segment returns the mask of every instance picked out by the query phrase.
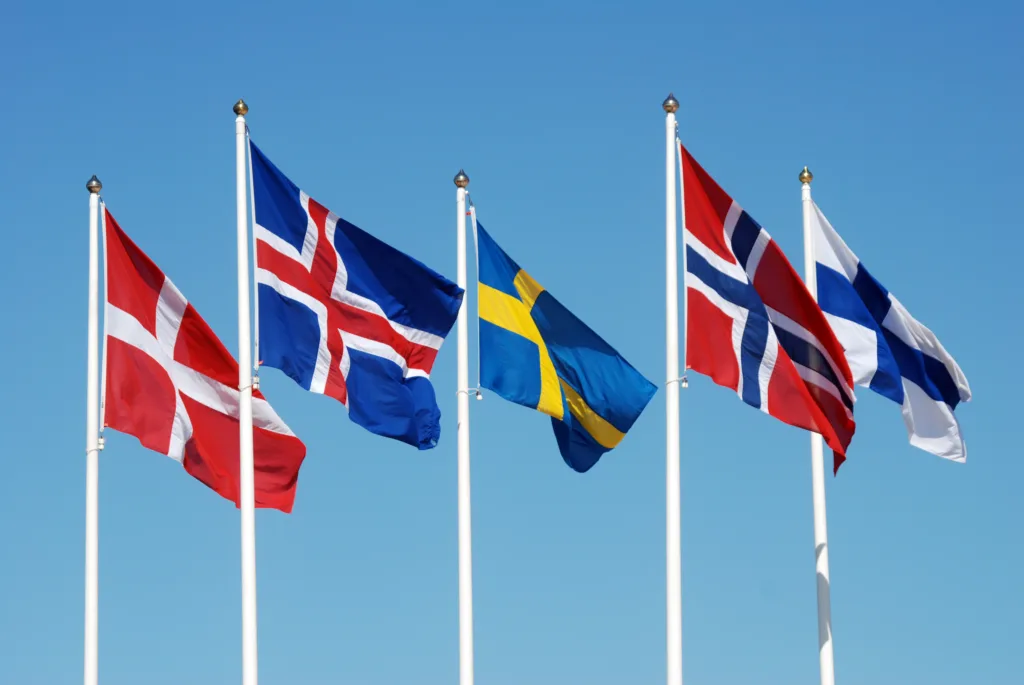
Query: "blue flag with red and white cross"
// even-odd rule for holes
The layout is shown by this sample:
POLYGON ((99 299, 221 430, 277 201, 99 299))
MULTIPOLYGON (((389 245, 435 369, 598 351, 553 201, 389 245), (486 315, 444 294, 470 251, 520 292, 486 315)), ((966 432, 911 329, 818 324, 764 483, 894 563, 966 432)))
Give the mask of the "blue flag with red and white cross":
POLYGON ((456 320, 465 291, 448 279, 334 214, 299 189, 250 140, 255 226, 261 364, 281 370, 308 391, 331 396, 346 406, 351 420, 373 432, 425 449, 433 448, 440 438, 440 413, 429 375, 439 348, 456 320))

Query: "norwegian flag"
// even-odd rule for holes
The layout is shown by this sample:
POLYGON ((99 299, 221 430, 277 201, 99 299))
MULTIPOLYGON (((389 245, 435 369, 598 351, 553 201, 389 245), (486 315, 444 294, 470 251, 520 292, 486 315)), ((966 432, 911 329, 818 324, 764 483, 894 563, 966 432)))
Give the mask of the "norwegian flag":
POLYGON ((717 384, 734 389, 744 402, 791 425, 820 433, 834 452, 834 470, 839 468, 854 433, 852 377, 843 349, 813 297, 770 235, 741 207, 729 197, 681 145, 681 162, 684 194, 687 316, 686 367, 711 377, 717 384))
POLYGON ((254 202, 261 364, 282 370, 304 389, 338 399, 348 410, 351 420, 373 432, 426 450, 435 446, 440 436, 440 414, 429 375, 440 346, 454 324, 464 293, 460 287, 417 261, 334 214, 297 187, 250 141, 254 202))
MULTIPOLYGON (((239 417, 238 364, 202 318, 161 270, 127 236, 104 208, 107 282, 105 315, 106 345, 104 425, 138 438, 142 445, 181 462, 187 472, 227 499, 239 504, 239 417)), ((285 425, 259 391, 253 392, 255 506, 290 512, 293 505, 298 473, 306 452, 305 446, 285 425)))

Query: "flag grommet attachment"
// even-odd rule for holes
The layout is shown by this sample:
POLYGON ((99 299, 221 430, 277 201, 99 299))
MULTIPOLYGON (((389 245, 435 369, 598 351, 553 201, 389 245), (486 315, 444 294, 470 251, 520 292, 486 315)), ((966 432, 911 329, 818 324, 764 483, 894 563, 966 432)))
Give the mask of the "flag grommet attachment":
POLYGON ((102 184, 96 175, 92 175, 92 176, 86 185, 87 190, 92 194, 98 194, 102 189, 102 184))
POLYGON ((456 175, 453 180, 455 185, 460 188, 464 188, 468 187, 469 183, 469 178, 466 174, 462 168, 456 175))
POLYGON ((813 175, 810 171, 805 165, 799 175, 799 179, 802 184, 810 184, 813 179, 813 175))
POLYGON ((664 110, 668 113, 675 113, 679 107, 679 103, 671 92, 665 100, 664 100, 662 105, 664 110))
POLYGON ((246 104, 244 100, 240 98, 234 105, 233 108, 234 113, 239 116, 244 116, 248 113, 249 109, 248 105, 246 104))

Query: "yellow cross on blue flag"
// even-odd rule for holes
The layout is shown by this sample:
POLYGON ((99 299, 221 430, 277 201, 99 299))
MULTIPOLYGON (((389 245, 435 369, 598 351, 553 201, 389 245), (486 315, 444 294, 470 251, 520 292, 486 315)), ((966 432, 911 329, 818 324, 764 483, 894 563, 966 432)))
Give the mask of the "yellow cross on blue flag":
POLYGON ((561 456, 576 472, 587 472, 603 454, 617 446, 656 392, 656 388, 608 344, 552 296, 503 251, 475 220, 478 255, 478 300, 481 385, 508 400, 550 415, 561 456))

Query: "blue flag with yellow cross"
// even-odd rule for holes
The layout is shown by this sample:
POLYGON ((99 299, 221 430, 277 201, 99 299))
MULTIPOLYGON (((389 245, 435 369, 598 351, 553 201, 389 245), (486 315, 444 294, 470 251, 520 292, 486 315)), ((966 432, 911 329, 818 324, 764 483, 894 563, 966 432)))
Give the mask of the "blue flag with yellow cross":
POLYGON ((481 385, 508 400, 550 415, 560 453, 567 464, 578 472, 587 472, 603 454, 617 446, 656 392, 656 387, 513 261, 475 220, 478 256, 478 301, 481 385))

